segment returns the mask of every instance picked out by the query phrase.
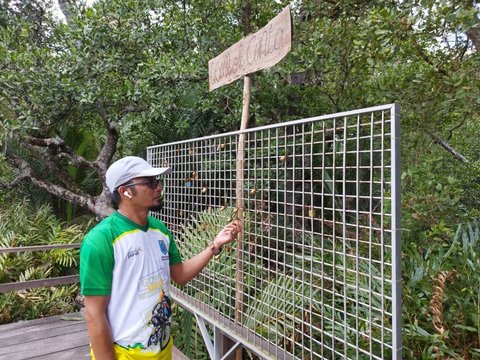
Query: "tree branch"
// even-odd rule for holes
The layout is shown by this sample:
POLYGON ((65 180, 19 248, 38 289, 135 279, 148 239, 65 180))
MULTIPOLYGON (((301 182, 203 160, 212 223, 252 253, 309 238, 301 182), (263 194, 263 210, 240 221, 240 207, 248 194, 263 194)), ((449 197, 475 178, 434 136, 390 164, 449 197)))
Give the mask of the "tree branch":
POLYGON ((55 149, 57 156, 64 158, 72 165, 79 167, 80 166, 84 166, 89 168, 100 173, 101 169, 98 168, 95 163, 89 161, 79 155, 75 154, 73 150, 65 144, 64 140, 57 135, 55 138, 37 138, 31 137, 26 140, 29 144, 42 147, 47 147, 51 149, 55 149))
POLYGON ((458 160, 462 162, 468 162, 468 160, 445 141, 436 135, 431 132, 427 130, 427 134, 430 136, 433 141, 442 147, 455 157, 458 160))
POLYGON ((9 184, 0 184, 0 188, 5 188, 9 189, 19 184, 23 180, 27 179, 35 185, 51 194, 70 202, 76 204, 89 210, 96 214, 100 219, 110 214, 114 210, 104 190, 99 196, 93 196, 85 194, 77 194, 61 186, 57 185, 38 177, 28 163, 28 162, 15 155, 10 155, 7 159, 18 171, 17 177, 9 184))
POLYGON ((413 43, 416 50, 418 54, 424 61, 430 65, 437 71, 444 76, 446 76, 448 75, 446 71, 435 64, 433 62, 427 55, 422 47, 417 43, 416 39, 413 39, 413 43))
POLYGON ((244 35, 246 36, 251 33, 251 24, 250 20, 251 16, 251 8, 250 1, 248 0, 243 0, 242 7, 242 23, 244 35))
POLYGON ((465 121, 465 120, 461 122, 460 123, 449 130, 449 135, 447 141, 450 141, 451 137, 452 138, 454 131, 458 129, 459 128, 464 125, 465 121))
POLYGON ((480 47, 480 22, 477 21, 475 25, 466 31, 466 33, 467 37, 471 40, 477 52, 479 51, 480 47))
POLYGON ((95 164, 100 170, 100 175, 103 177, 111 160, 117 149, 117 144, 119 136, 116 128, 116 124, 110 119, 102 101, 97 100, 95 103, 95 108, 100 115, 103 120, 107 133, 107 138, 105 143, 99 154, 96 159, 95 164))
POLYGON ((31 178, 31 170, 27 163, 27 166, 24 161, 18 157, 14 156, 9 156, 7 159, 18 171, 16 178, 12 182, 8 183, 0 183, 0 189, 5 189, 10 190, 20 185, 23 180, 31 178))
MULTIPOLYGON (((51 159, 51 156, 40 152, 35 146, 29 143, 28 139, 17 136, 15 136, 20 143, 38 160, 44 164, 51 172, 54 176, 58 178, 64 185, 73 190, 79 193, 83 193, 81 189, 76 185, 64 170, 59 167, 56 161, 51 159)), ((25 163, 27 162, 23 160, 25 163)))
POLYGON ((37 146, 46 147, 59 147, 64 146, 64 140, 62 139, 58 136, 54 137, 56 138, 39 138, 31 137, 26 140, 29 144, 37 146))
POLYGON ((11 190, 19 186, 20 184, 24 178, 16 177, 12 182, 8 183, 0 183, 0 189, 11 190))

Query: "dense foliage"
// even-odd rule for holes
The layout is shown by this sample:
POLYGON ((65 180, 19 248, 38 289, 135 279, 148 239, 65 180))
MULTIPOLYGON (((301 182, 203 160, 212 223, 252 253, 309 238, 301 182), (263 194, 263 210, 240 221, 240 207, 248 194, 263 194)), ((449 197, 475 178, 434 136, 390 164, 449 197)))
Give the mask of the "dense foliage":
MULTIPOLYGON (((0 248, 7 248, 38 245, 79 243, 85 230, 77 225, 63 226, 47 204, 37 209, 27 202, 18 202, 6 207, 3 203, 0 209, 0 248)), ((78 274, 78 250, 64 249, 58 249, 47 251, 9 253, 0 255, 0 282, 5 283, 49 278, 61 276, 78 274)), ((0 323, 5 323, 22 319, 29 319, 71 312, 76 308, 74 300, 79 287, 75 284, 68 286, 61 286, 54 288, 42 288, 18 291, 0 294, 0 323)))
MULTIPOLYGON (((478 126, 480 101, 480 36, 479 3, 473 0, 337 1, 300 0, 292 3, 294 30, 292 51, 279 65, 254 75, 250 126, 266 124, 397 101, 401 104, 402 150, 402 223, 404 291, 404 353, 407 358, 455 357, 474 358, 480 349, 480 321, 478 224, 480 201, 478 126)), ((256 31, 283 8, 288 2, 185 1, 163 0, 133 1, 122 0, 96 1, 91 8, 64 1, 68 22, 57 21, 47 10, 49 1, 18 1, 0 0, 0 118, 2 186, 21 197, 50 202, 58 216, 72 220, 88 210, 100 216, 107 210, 95 208, 95 204, 106 202, 101 182, 103 172, 112 158, 129 154, 142 154, 147 145, 237 129, 241 113, 242 85, 239 81, 210 93, 207 89, 207 62, 241 38, 246 30, 256 31)))

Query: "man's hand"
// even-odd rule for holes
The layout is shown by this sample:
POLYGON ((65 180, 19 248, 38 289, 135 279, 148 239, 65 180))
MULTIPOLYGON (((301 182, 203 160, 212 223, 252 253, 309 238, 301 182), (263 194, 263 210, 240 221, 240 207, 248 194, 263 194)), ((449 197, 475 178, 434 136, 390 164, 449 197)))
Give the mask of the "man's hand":
POLYGON ((179 285, 183 286, 200 272, 212 258, 212 256, 219 254, 222 246, 235 240, 238 233, 242 231, 241 220, 235 220, 226 225, 216 236, 212 244, 211 244, 200 253, 185 262, 183 262, 170 266, 170 274, 172 279, 179 285))
POLYGON ((220 248, 224 245, 237 239, 237 234, 241 232, 242 230, 242 225, 240 220, 234 220, 225 226, 216 236, 214 240, 214 243, 215 247, 220 248))

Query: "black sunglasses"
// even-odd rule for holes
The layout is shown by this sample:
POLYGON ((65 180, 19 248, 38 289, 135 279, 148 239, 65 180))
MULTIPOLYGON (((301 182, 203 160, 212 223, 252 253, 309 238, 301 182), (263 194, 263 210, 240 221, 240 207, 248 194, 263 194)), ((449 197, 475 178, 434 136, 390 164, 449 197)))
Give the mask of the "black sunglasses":
POLYGON ((139 182, 129 183, 122 186, 126 187, 130 187, 138 185, 146 185, 151 189, 155 190, 160 183, 161 186, 161 183, 157 178, 153 177, 145 181, 139 182))

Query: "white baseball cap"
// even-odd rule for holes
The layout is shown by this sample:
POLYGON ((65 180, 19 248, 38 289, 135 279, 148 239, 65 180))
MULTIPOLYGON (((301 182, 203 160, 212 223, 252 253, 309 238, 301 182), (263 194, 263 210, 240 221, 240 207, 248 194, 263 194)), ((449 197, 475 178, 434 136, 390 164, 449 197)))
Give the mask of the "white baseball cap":
POLYGON ((127 156, 117 161, 110 165, 106 172, 106 184, 112 194, 118 187, 134 178, 141 177, 149 177, 153 176, 166 175, 170 174, 173 170, 169 167, 157 168, 152 167, 147 161, 139 157, 133 156, 127 156))

